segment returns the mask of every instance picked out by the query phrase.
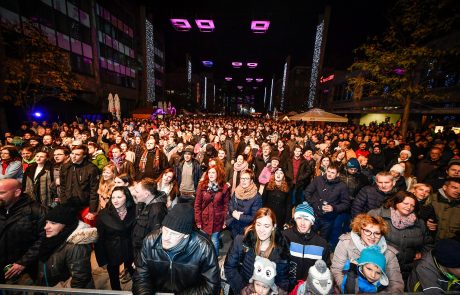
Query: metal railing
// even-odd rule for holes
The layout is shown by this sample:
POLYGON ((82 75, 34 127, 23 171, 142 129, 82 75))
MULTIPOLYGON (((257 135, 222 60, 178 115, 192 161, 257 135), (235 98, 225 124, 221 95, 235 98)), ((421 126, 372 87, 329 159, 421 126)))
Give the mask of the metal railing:
POLYGON ((67 288, 46 287, 40 286, 34 286, 16 285, 0 284, 0 294, 4 295, 13 294, 31 294, 35 293, 48 294, 71 294, 75 295, 79 294, 86 295, 96 294, 109 295, 132 295, 131 291, 102 290, 96 289, 89 289, 67 288))

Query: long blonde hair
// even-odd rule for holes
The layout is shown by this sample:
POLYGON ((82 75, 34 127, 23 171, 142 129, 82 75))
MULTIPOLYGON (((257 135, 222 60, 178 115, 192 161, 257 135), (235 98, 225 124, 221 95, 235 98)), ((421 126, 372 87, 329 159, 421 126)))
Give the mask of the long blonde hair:
POLYGON ((107 181, 101 176, 97 193, 101 196, 105 198, 110 198, 113 189, 115 184, 114 185, 114 180, 116 176, 116 166, 112 163, 108 163, 108 164, 104 166, 102 172, 107 169, 111 170, 113 177, 112 179, 107 181))

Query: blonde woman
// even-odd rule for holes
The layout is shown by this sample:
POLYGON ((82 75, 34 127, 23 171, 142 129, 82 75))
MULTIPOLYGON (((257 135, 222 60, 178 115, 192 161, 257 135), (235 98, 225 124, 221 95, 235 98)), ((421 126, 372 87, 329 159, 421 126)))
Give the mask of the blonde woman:
POLYGON ((114 181, 116 176, 116 167, 113 163, 108 163, 103 169, 99 184, 98 190, 97 192, 99 196, 99 210, 103 209, 109 201, 111 197, 112 191, 115 185, 114 181))

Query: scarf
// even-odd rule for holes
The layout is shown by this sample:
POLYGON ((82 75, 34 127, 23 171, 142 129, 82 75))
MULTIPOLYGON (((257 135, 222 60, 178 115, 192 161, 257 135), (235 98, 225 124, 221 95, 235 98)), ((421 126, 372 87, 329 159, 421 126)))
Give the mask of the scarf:
POLYGON ((414 213, 409 214, 408 216, 404 216, 399 213, 400 212, 392 208, 390 208, 392 225, 396 228, 401 230, 414 225, 415 222, 417 218, 416 217, 414 213))
POLYGON ((39 251, 39 255, 38 256, 40 261, 45 262, 49 259, 50 256, 54 253, 56 249, 64 243, 70 235, 74 232, 78 225, 78 221, 71 225, 66 225, 60 233, 59 233, 55 236, 49 238, 45 238, 40 245, 39 251))
POLYGON ((6 170, 8 166, 11 161, 12 160, 3 160, 2 163, 2 174, 4 175, 6 174, 6 170))
POLYGON ((213 183, 209 182, 208 185, 207 191, 210 192, 217 192, 219 189, 219 187, 217 183, 213 183))
POLYGON ((251 199, 256 196, 257 192, 257 187, 253 182, 249 187, 245 189, 240 186, 242 185, 238 185, 235 190, 235 194, 236 198, 242 200, 246 200, 251 199))
MULTIPOLYGON (((145 150, 142 155, 139 164, 139 169, 141 173, 144 173, 145 171, 146 164, 147 160, 147 156, 149 152, 148 150, 145 150)), ((151 152, 155 152, 154 163, 154 167, 159 167, 159 149, 157 145, 151 152)))
POLYGON ((248 168, 248 164, 245 160, 242 164, 240 164, 237 162, 234 163, 233 168, 232 188, 232 194, 235 190, 237 185, 238 172, 239 172, 248 168))
POLYGON ((121 156, 117 158, 115 157, 113 157, 112 161, 115 165, 117 169, 117 171, 119 171, 124 161, 124 157, 122 156, 121 156))

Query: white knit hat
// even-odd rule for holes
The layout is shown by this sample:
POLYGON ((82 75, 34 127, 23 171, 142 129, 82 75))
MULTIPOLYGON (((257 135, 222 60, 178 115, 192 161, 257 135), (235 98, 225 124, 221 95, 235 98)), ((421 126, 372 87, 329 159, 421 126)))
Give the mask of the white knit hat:
POLYGON ((398 164, 396 164, 392 166, 390 170, 390 171, 394 171, 402 175, 404 173, 405 169, 402 165, 398 164))
POLYGON ((412 154, 411 153, 409 150, 401 150, 400 155, 404 153, 407 154, 408 158, 410 158, 412 154))

